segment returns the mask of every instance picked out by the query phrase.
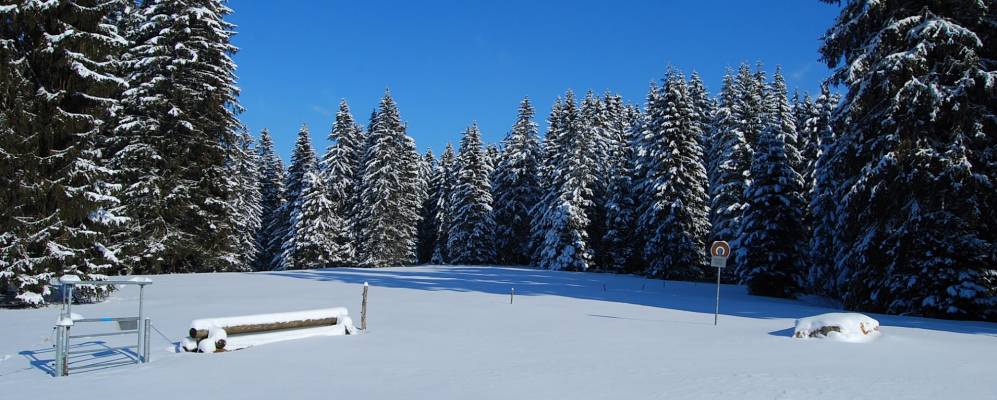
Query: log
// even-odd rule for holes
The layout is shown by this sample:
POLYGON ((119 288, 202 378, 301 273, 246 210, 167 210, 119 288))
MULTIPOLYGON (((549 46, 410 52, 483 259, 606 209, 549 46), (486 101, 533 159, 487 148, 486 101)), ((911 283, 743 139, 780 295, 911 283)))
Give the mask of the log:
MULTIPOLYGON (((244 324, 228 326, 218 326, 222 329, 229 335, 266 332, 277 330, 307 328, 332 325, 336 325, 338 318, 334 317, 329 318, 298 320, 256 324, 244 324)), ((209 337, 209 329, 199 329, 191 328, 189 332, 190 337, 198 341, 209 337)))

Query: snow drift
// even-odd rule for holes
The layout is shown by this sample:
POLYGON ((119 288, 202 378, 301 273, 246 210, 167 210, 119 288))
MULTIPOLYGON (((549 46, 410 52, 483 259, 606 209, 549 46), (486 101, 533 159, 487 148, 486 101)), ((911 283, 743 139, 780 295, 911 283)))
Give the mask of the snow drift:
POLYGON ((794 338, 826 338, 839 341, 852 342, 868 342, 879 336, 880 332, 878 321, 862 314, 856 313, 828 313, 797 320, 794 334, 794 338))

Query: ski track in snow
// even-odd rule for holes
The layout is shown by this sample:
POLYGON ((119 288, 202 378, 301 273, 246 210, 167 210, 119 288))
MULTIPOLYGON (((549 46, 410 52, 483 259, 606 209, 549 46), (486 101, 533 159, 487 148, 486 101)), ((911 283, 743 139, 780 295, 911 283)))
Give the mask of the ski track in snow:
MULTIPOLYGON (((105 348, 129 344, 133 335, 73 341, 96 352, 73 357, 69 378, 51 378, 52 343, 49 337, 59 308, 1 310, 0 391, 3 399, 68 398, 129 399, 139 393, 148 400, 171 400, 189 393, 204 398, 272 399, 325 399, 331 396, 370 399, 556 399, 883 399, 997 399, 997 381, 993 377, 993 360, 997 360, 997 324, 869 314, 881 323, 881 337, 867 344, 791 338, 795 319, 839 310, 799 301, 747 296, 741 286, 723 286, 719 326, 713 326, 714 285, 705 283, 663 282, 631 276, 543 271, 512 267, 422 266, 379 269, 333 269, 259 273, 225 273, 152 276, 154 284, 146 288, 146 314, 171 343, 153 330, 151 363, 127 366, 128 357, 105 348), (267 344, 221 354, 175 353, 176 343, 197 318, 295 311, 342 306, 359 322, 362 284, 370 281, 368 332, 361 335, 311 338, 267 344), (509 304, 511 288, 515 288, 514 304, 509 304)), ((116 302, 74 306, 73 311, 87 317, 134 315, 137 311, 137 288, 127 287, 115 293, 116 302)), ((79 324, 73 334, 114 328, 79 324)))

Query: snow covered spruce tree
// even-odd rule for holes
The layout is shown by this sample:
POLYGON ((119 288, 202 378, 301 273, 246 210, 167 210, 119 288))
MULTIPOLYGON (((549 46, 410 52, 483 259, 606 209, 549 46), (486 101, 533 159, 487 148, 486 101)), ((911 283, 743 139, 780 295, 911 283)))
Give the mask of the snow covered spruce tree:
POLYGON ((635 155, 634 144, 634 135, 640 113, 624 106, 621 96, 608 96, 603 99, 610 122, 607 132, 607 141, 609 148, 608 170, 609 174, 606 203, 606 228, 602 241, 603 251, 599 256, 599 265, 607 271, 619 273, 635 273, 639 272, 635 254, 634 232, 636 224, 636 202, 633 181, 635 155))
POLYGON ((997 318, 997 290, 992 269, 997 262, 993 207, 995 196, 995 97, 997 82, 993 77, 997 7, 989 2, 876 1, 856 0, 846 1, 834 26, 826 33, 821 53, 824 61, 835 70, 830 81, 849 88, 834 123, 835 137, 828 165, 836 179, 838 250, 836 257, 837 273, 849 276, 838 290, 846 307, 893 313, 906 313, 949 318, 997 318))
POLYGON ((497 145, 491 143, 484 146, 484 158, 486 167, 490 175, 497 165, 501 157, 501 151, 497 145))
MULTIPOLYGON (((719 95, 719 103, 713 124, 714 157, 715 169, 711 184, 712 239, 730 241, 735 249, 739 247, 738 238, 738 231, 745 204, 745 191, 750 181, 750 172, 752 151, 741 129, 742 116, 739 112, 742 108, 742 98, 732 76, 728 72, 723 81, 723 86, 719 95)), ((737 260, 731 259, 732 264, 737 260)), ((736 259, 736 254, 731 255, 736 259)))
POLYGON ((540 148, 540 164, 538 170, 539 197, 537 202, 530 210, 530 248, 532 249, 531 258, 532 262, 535 266, 540 258, 541 245, 544 240, 544 236, 549 228, 548 221, 542 218, 547 209, 545 202, 550 199, 549 194, 551 190, 557 160, 555 156, 559 154, 559 140, 558 136, 560 129, 558 124, 562 122, 560 116, 564 107, 561 97, 557 97, 552 105, 552 109, 547 118, 548 128, 540 148))
POLYGON ((436 172, 430 182, 428 196, 434 208, 432 215, 431 228, 435 233, 430 261, 435 264, 443 264, 448 262, 448 253, 447 246, 452 218, 451 207, 453 195, 456 186, 457 168, 457 158, 451 144, 447 143, 441 156, 436 172))
POLYGON ((423 156, 423 165, 427 170, 425 171, 426 189, 426 195, 423 199, 420 211, 421 215, 417 233, 417 263, 423 264, 431 261, 437 235, 436 226, 436 217, 437 211, 436 195, 442 178, 439 165, 431 149, 427 149, 426 153, 423 156))
MULTIPOLYGON (((117 213, 118 199, 114 197, 117 187, 109 180, 114 172, 101 162, 99 144, 111 128, 107 123, 120 92, 127 86, 116 73, 118 55, 126 42, 105 18, 122 3, 78 0, 57 2, 6 2, 0 9, 0 174, 0 211, 0 291, 13 294, 15 304, 32 306, 43 305, 50 290, 47 284, 49 277, 74 273, 85 279, 101 279, 104 275, 117 273, 119 268, 114 253, 108 250, 108 235, 122 219, 117 213)), ((76 301, 92 301, 104 296, 107 290, 97 287, 83 287, 76 292, 76 301)))
POLYGON ((328 191, 328 198, 332 205, 331 212, 335 214, 335 218, 345 224, 346 229, 331 237, 336 243, 336 248, 342 250, 334 252, 342 258, 328 260, 334 266, 356 265, 356 234, 355 222, 359 200, 360 170, 364 147, 361 128, 355 121, 346 101, 342 100, 335 118, 335 123, 328 137, 333 143, 327 150, 320 164, 323 178, 328 191))
POLYGON ((750 148, 755 148, 762 130, 766 127, 765 92, 766 84, 764 74, 759 64, 754 75, 747 64, 741 64, 734 82, 735 86, 735 92, 740 96, 740 100, 737 104, 738 106, 734 111, 739 129, 745 137, 750 148))
POLYGON ((529 100, 524 98, 520 104, 516 121, 511 130, 503 141, 504 150, 493 174, 494 218, 496 226, 495 243, 498 264, 522 265, 529 263, 531 254, 530 241, 525 239, 529 237, 531 223, 530 210, 538 201, 540 194, 539 180, 540 146, 537 125, 534 121, 534 109, 529 100))
POLYGON ((710 128, 716 108, 715 102, 710 98, 709 93, 698 73, 693 71, 688 81, 688 93, 696 114, 698 116, 697 121, 701 134, 700 145, 704 150, 704 165, 710 165, 712 154, 707 154, 706 151, 710 146, 708 141, 710 132, 710 128))
POLYGON ((420 158, 413 141, 406 133, 396 105, 387 90, 377 110, 373 116, 367 136, 363 167, 360 214, 361 224, 359 259, 361 265, 371 267, 397 266, 414 263, 416 259, 416 234, 420 213, 421 200, 424 195, 419 170, 420 158))
POLYGON ((648 105, 648 121, 644 127, 641 152, 646 174, 643 178, 640 200, 645 206, 638 220, 638 231, 647 238, 643 250, 648 276, 694 280, 704 277, 706 260, 705 243, 709 230, 706 172, 702 160, 702 149, 700 145, 699 117, 688 94, 684 78, 674 71, 669 71, 659 95, 654 103, 648 105))
POLYGON ((804 165, 804 160, 799 146, 798 129, 795 115, 788 99, 788 92, 780 66, 777 66, 766 97, 767 122, 770 128, 778 129, 780 134, 784 137, 786 155, 791 167, 800 179, 800 190, 802 190, 804 165), (772 122, 778 122, 779 126, 772 126, 772 122))
POLYGON ((494 238, 495 224, 492 213, 492 199, 484 149, 482 148, 480 133, 476 123, 472 123, 463 136, 457 161, 457 181, 452 197, 452 220, 449 228, 448 245, 449 261, 456 264, 485 264, 494 262, 495 258, 494 238))
POLYGON ((294 268, 310 268, 342 265, 348 259, 350 248, 342 243, 341 238, 348 234, 349 227, 345 222, 335 211, 335 205, 328 197, 328 189, 325 185, 325 181, 317 171, 308 171, 303 178, 299 211, 292 216, 294 239, 291 259, 294 268))
POLYGON ((260 134, 260 140, 257 152, 260 200, 260 213, 261 227, 256 237, 257 247, 259 251, 255 261, 254 270, 270 270, 275 264, 275 260, 280 252, 283 237, 280 233, 283 226, 282 211, 285 203, 284 188, 285 173, 283 163, 274 151, 272 137, 267 129, 263 129, 260 134))
POLYGON ((591 208, 591 185, 595 177, 592 170, 593 156, 593 139, 588 136, 591 131, 581 127, 580 117, 573 93, 569 90, 563 102, 556 102, 552 112, 546 140, 544 178, 540 201, 535 208, 531 237, 537 240, 535 264, 541 269, 583 271, 590 268, 592 260, 592 251, 588 242, 588 229, 590 221, 585 211, 591 208))
POLYGON ((813 117, 807 121, 807 131, 816 138, 819 150, 815 159, 811 178, 812 184, 809 195, 808 212, 811 224, 809 251, 810 268, 807 277, 808 290, 819 295, 838 297, 836 289, 840 284, 839 280, 848 279, 845 275, 835 273, 834 257, 836 246, 834 242, 836 228, 836 200, 834 192, 836 186, 832 171, 828 168, 834 137, 831 125, 832 121, 833 100, 828 86, 825 82, 821 88, 821 93, 814 105, 813 117))
POLYGON ((244 132, 239 135, 237 146, 231 149, 229 162, 231 187, 230 208, 234 216, 232 223, 237 236, 236 255, 238 262, 238 269, 245 271, 252 270, 256 264, 256 257, 260 251, 257 240, 262 225, 261 218, 262 209, 261 202, 259 160, 257 152, 253 147, 253 139, 248 133, 244 132))
POLYGON ((299 130, 284 182, 286 202, 280 212, 281 224, 275 237, 280 239, 280 251, 275 258, 273 268, 275 270, 282 270, 299 269, 308 267, 299 256, 296 241, 299 237, 297 230, 297 222, 301 217, 306 175, 319 172, 317 157, 311 142, 309 130, 305 124, 299 130))
POLYGON ((583 193, 585 200, 589 205, 585 212, 589 219, 587 231, 588 245, 593 254, 593 266, 599 260, 605 252, 602 240, 606 230, 606 207, 610 174, 609 155, 610 151, 608 138, 611 121, 604 103, 592 91, 588 91, 582 102, 579 117, 579 128, 586 131, 582 136, 589 144, 588 156, 589 170, 592 175, 587 196, 583 193))
POLYGON ((798 133, 798 148, 800 152, 802 164, 797 170, 804 179, 804 197, 809 200, 809 194, 812 189, 813 172, 815 163, 819 152, 819 130, 815 125, 817 114, 817 105, 808 93, 803 96, 803 97, 795 101, 792 107, 798 133))
POLYGON ((242 269, 237 253, 252 249, 238 249, 234 220, 240 217, 229 206, 234 186, 226 162, 237 145, 242 126, 235 116, 241 109, 237 101, 238 89, 235 83, 235 66, 230 57, 237 49, 230 42, 234 27, 223 19, 231 11, 219 0, 181 1, 149 1, 140 9, 142 23, 129 36, 132 43, 125 66, 131 88, 124 93, 122 117, 115 134, 126 137, 125 154, 118 156, 123 169, 144 174, 139 176, 123 175, 126 192, 122 199, 125 211, 138 226, 131 226, 133 245, 124 245, 123 252, 137 272, 182 272, 235 270, 242 269), (142 153, 128 154, 133 149, 142 153))
POLYGON ((751 164, 751 181, 745 192, 745 209, 739 230, 736 263, 736 272, 751 294, 780 297, 793 297, 800 293, 805 264, 805 240, 807 232, 803 224, 804 203, 802 193, 802 178, 792 169, 792 163, 787 155, 785 139, 787 127, 793 124, 784 120, 793 118, 791 113, 782 112, 788 102, 785 91, 775 86, 770 95, 770 108, 768 125, 759 138, 751 164))

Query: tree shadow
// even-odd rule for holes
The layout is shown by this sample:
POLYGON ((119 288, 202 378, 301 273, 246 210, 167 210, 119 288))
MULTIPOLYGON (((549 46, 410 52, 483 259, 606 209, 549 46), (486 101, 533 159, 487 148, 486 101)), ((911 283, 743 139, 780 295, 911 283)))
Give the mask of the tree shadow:
MULTIPOLYGON (((711 283, 656 280, 638 276, 601 273, 586 273, 540 270, 524 267, 496 266, 427 266, 412 268, 367 269, 363 268, 335 268, 255 273, 289 278, 357 284, 366 282, 375 287, 403 288, 430 291, 476 292, 508 296, 513 288, 516 296, 557 296, 581 299, 616 302, 699 313, 713 314, 715 307, 716 285, 711 283)), ((721 288, 720 313, 729 316, 764 319, 794 319, 841 310, 801 301, 748 295, 743 286, 723 284, 721 288)), ((970 334, 980 334, 997 337, 997 323, 941 320, 925 318, 870 314, 884 326, 894 326, 970 334)))

